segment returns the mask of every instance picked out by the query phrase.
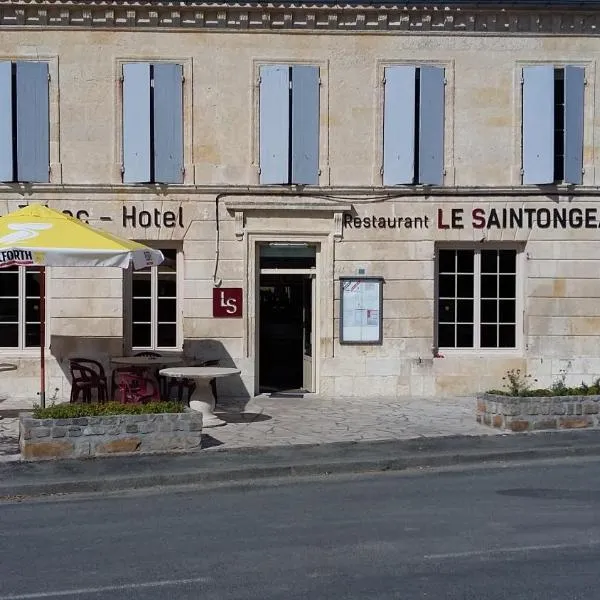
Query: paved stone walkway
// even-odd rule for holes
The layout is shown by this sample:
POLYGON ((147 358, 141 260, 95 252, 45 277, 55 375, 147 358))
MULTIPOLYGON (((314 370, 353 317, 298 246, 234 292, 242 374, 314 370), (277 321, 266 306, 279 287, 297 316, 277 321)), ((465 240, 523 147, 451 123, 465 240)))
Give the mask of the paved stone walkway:
MULTIPOLYGON (((205 429, 205 448, 230 448, 308 444, 461 435, 489 435, 506 433, 475 423, 475 398, 410 398, 338 399, 314 397, 294 398, 274 398, 267 396, 258 396, 243 406, 225 403, 218 406, 217 414, 228 423, 224 426, 205 429)), ((18 419, 12 417, 0 419, 0 460, 18 460, 18 419)), ((8 400, 0 404, 0 411, 32 408, 31 403, 8 400)))

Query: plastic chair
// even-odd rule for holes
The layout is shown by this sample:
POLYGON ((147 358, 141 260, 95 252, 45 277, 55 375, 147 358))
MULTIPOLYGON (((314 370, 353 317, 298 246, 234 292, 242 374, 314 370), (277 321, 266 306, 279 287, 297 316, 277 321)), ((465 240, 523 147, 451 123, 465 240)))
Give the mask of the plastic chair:
MULTIPOLYGON (((154 370, 153 374, 158 384, 161 395, 165 395, 167 387, 167 379, 160 375, 160 367, 154 370)), ((159 358, 163 356, 159 353, 151 351, 141 351, 133 355, 139 357, 144 357, 159 358)))
MULTIPOLYGON (((179 403, 183 402, 183 395, 185 391, 187 394, 187 402, 188 406, 192 395, 196 388, 196 384, 194 380, 185 378, 181 379, 170 379, 167 389, 167 398, 170 398, 174 387, 177 388, 177 399, 179 403)), ((192 366, 208 367, 213 366, 218 366, 220 360, 216 359, 211 359, 192 366)), ((216 405, 217 397, 217 392, 216 379, 212 378, 209 382, 216 405)))
POLYGON ((119 391, 120 389, 120 401, 123 403, 145 403, 153 401, 160 401, 160 393, 156 381, 152 378, 138 371, 120 372, 119 391))
POLYGON ((108 392, 107 380, 103 366, 97 361, 91 359, 79 358, 74 358, 69 360, 70 366, 71 384, 70 403, 77 403, 81 394, 83 402, 91 403, 92 399, 92 391, 95 390, 97 394, 97 399, 100 404, 107 400, 108 392))
POLYGON ((114 401, 123 401, 117 395, 120 391, 120 383, 122 374, 130 374, 143 375, 143 370, 136 367, 126 366, 121 367, 113 368, 111 375, 111 399, 114 401))

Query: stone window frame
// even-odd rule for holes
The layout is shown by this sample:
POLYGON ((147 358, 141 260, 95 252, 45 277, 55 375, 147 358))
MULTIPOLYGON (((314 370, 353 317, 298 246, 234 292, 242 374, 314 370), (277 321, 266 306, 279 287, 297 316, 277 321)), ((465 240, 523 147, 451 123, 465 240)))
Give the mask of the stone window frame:
MULTIPOLYGON (((434 254, 434 300, 433 331, 434 349, 444 355, 479 355, 493 356, 498 355, 523 357, 525 350, 525 293, 527 276, 526 271, 526 263, 527 255, 524 242, 436 242, 434 254), (438 250, 469 250, 474 252, 484 250, 516 250, 516 256, 515 324, 515 346, 503 348, 490 348, 478 346, 468 347, 439 347, 438 342, 438 331, 439 267, 438 250)), ((480 269, 479 272, 475 272, 475 299, 479 298, 478 292, 480 284, 477 278, 481 273, 480 269)), ((474 314, 474 327, 479 327, 481 320, 475 320, 474 314)))
MULTIPOLYGON (((283 65, 292 66, 301 65, 318 67, 320 84, 319 103, 320 107, 319 118, 319 181, 318 186, 330 186, 329 127, 329 60, 293 59, 268 59, 254 58, 251 64, 252 98, 251 96, 252 108, 251 145, 250 151, 251 159, 252 185, 260 185, 266 188, 269 184, 260 184, 260 103, 260 67, 268 65, 283 65)), ((291 183, 288 187, 296 185, 291 183)))
POLYGON ((49 134, 49 164, 50 170, 48 182, 29 183, 25 182, 14 182, 0 183, 0 185, 15 187, 46 186, 54 184, 62 184, 62 165, 60 161, 60 108, 59 103, 60 93, 59 70, 59 58, 57 54, 38 54, 28 55, 0 55, 0 61, 25 62, 44 62, 48 64, 49 80, 48 84, 49 134))
MULTIPOLYGON (((418 59, 405 60, 401 59, 378 59, 376 63, 375 109, 374 116, 374 145, 373 154, 374 159, 372 173, 372 186, 383 187, 383 175, 382 170, 383 166, 384 142, 383 138, 384 126, 385 92, 384 80, 386 67, 401 66, 435 66, 445 68, 445 89, 444 100, 445 104, 444 119, 444 181, 442 185, 446 187, 455 185, 455 152, 454 148, 455 126, 455 59, 446 60, 418 59)), ((413 184, 413 187, 419 187, 424 184, 413 184)))
POLYGON ((193 138, 193 59, 189 57, 185 58, 175 56, 166 58, 162 57, 139 56, 135 57, 116 57, 113 64, 115 87, 113 106, 113 159, 112 180, 113 184, 126 185, 141 187, 158 187, 190 185, 194 185, 193 138), (183 153, 184 175, 182 183, 172 184, 158 183, 134 184, 124 183, 122 174, 123 164, 123 65, 128 63, 175 64, 182 64, 183 72, 182 92, 183 112, 183 153))
MULTIPOLYGON (((183 241, 141 240, 147 246, 158 249, 171 249, 176 251, 176 277, 177 295, 176 299, 177 321, 176 346, 167 348, 155 346, 151 347, 132 347, 131 318, 132 272, 131 266, 123 271, 123 291, 122 295, 123 307, 122 313, 123 331, 123 345, 126 352, 140 351, 173 352, 182 351, 184 343, 184 280, 184 271, 185 265, 183 249, 183 241)), ((158 267, 150 267, 155 270, 158 267)))
MULTIPOLYGON (((513 165, 511 169, 511 178, 510 185, 522 187, 522 148, 523 144, 522 125, 523 91, 522 80, 522 68, 529 66, 540 66, 547 65, 552 66, 556 69, 568 66, 579 66, 585 69, 584 104, 583 181, 580 186, 595 185, 597 180, 595 162, 594 129, 595 129, 594 118, 596 75, 596 66, 594 60, 545 60, 519 60, 515 62, 513 77, 513 140, 513 165), (586 162, 586 148, 590 154, 586 162)), ((550 185, 562 187, 573 187, 569 184, 559 183, 550 185)))

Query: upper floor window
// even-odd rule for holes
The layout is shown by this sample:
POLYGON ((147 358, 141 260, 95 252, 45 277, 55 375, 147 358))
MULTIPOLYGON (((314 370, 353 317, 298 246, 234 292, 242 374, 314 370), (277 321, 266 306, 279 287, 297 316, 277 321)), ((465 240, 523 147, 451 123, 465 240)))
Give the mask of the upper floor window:
POLYGON ((49 113, 49 74, 48 63, 28 61, 11 62, 3 61, 0 65, 0 182, 48 182, 50 176, 49 113))
POLYGON ((470 348, 474 349, 513 348, 517 347, 518 289, 518 254, 516 249, 478 249, 458 248, 454 249, 439 249, 437 255, 437 346, 441 348, 470 348))
POLYGON ((444 120, 445 104, 444 87, 445 83, 444 68, 435 66, 398 65, 385 68, 384 81, 383 158, 382 172, 384 185, 409 184, 418 184, 441 185, 444 179, 444 120))
POLYGON ((524 66, 522 79, 523 91, 522 118, 522 163, 524 184, 543 184, 560 183, 581 184, 583 180, 584 87, 585 83, 585 75, 583 67, 567 66, 558 69, 551 65, 524 66))
POLYGON ((182 183, 184 174, 183 151, 183 99, 182 95, 183 77, 182 65, 163 63, 156 64, 142 63, 128 63, 123 65, 123 183, 182 183))
POLYGON ((40 269, 36 267, 13 266, 0 269, 0 348, 24 349, 40 346, 40 269))
POLYGON ((259 130, 260 170, 260 184, 319 184, 319 68, 315 66, 299 65, 264 65, 260 67, 259 130))

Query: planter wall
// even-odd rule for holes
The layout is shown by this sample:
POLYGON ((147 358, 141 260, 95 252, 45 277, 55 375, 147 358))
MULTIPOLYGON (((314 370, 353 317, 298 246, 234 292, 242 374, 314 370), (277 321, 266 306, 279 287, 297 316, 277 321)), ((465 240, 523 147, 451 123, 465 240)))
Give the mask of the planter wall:
POLYGON ((563 396, 541 397, 510 397, 492 394, 483 394, 477 397, 477 422, 490 426, 515 431, 592 428, 600 428, 600 396, 563 396))
POLYGON ((20 437, 19 441, 22 458, 29 460, 102 456, 126 453, 146 453, 201 449, 202 415, 194 410, 182 413, 174 413, 98 416, 57 419, 34 419, 27 413, 21 414, 19 419, 20 437))

